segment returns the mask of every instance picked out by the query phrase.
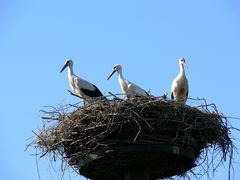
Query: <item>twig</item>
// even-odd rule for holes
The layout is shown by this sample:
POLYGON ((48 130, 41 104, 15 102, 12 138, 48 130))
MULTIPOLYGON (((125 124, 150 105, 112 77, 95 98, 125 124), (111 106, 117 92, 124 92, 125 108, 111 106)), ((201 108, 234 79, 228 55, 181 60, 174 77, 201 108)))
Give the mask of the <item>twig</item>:
POLYGON ((69 90, 67 91, 72 95, 81 99, 83 98, 73 93, 69 90))
POLYGON ((113 94, 114 93, 108 92, 110 95, 114 97, 114 99, 121 101, 122 101, 124 100, 120 98, 113 94))

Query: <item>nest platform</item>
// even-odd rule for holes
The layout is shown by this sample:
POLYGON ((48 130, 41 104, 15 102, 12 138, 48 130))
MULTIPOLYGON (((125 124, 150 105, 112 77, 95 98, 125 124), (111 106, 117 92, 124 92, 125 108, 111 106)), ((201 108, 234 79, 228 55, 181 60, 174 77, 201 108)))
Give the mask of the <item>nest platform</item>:
POLYGON ((82 107, 74 107, 72 112, 63 112, 63 109, 49 112, 44 111, 48 116, 43 119, 55 120, 55 122, 41 130, 37 135, 36 145, 41 151, 42 156, 51 153, 60 155, 63 160, 67 160, 68 164, 79 171, 79 173, 87 178, 99 180, 107 180, 114 179, 118 180, 125 179, 128 173, 137 173, 147 177, 144 179, 151 180, 163 178, 168 178, 177 175, 181 176, 197 165, 196 162, 204 152, 205 149, 213 147, 222 154, 222 158, 225 159, 227 154, 232 151, 232 142, 229 136, 229 129, 223 116, 217 112, 215 105, 207 105, 206 103, 197 107, 183 106, 161 98, 135 98, 135 99, 123 101, 113 101, 108 104, 98 100, 94 104, 82 107))

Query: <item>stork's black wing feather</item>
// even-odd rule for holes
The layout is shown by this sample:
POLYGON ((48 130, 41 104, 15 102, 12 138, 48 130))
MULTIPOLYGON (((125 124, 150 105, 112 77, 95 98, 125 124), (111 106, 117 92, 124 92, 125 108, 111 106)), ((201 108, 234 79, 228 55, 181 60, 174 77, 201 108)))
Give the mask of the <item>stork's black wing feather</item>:
POLYGON ((174 96, 172 91, 171 94, 171 99, 174 100, 174 96))
POLYGON ((145 91, 146 95, 149 96, 151 95, 149 93, 145 91))
POLYGON ((188 94, 189 92, 187 90, 186 95, 186 100, 188 98, 188 94))
POLYGON ((81 88, 81 91, 85 94, 90 97, 98 97, 103 96, 103 95, 99 89, 94 85, 93 85, 95 89, 93 90, 92 90, 81 88))

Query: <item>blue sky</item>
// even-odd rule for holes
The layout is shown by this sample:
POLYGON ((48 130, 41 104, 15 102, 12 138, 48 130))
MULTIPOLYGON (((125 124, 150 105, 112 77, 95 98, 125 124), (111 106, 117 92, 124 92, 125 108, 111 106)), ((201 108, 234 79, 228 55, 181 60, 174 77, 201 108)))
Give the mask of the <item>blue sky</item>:
MULTIPOLYGON (((97 85, 102 92, 106 94, 110 91, 114 93, 121 92, 115 75, 110 81, 106 80, 114 64, 123 64, 123 75, 146 90, 150 90, 152 94, 158 96, 166 92, 170 93, 171 82, 179 70, 178 59, 183 56, 188 64, 187 74, 189 81, 191 97, 205 97, 208 102, 216 104, 221 112, 228 116, 235 116, 240 117, 239 107, 240 95, 239 71, 240 63, 240 2, 236 0, 205 0, 197 1, 185 0, 181 1, 139 0, 105 0, 97 1, 67 0, 69 1, 57 0, 48 1, 44 0, 0 0, 0 69, 1 118, 0 135, 1 139, 0 158, 0 179, 15 180, 38 180, 35 158, 31 154, 34 150, 24 151, 28 143, 27 139, 33 135, 31 131, 41 128, 42 123, 40 110, 46 105, 57 106, 62 104, 73 103, 79 101, 67 92, 69 88, 66 72, 60 74, 59 72, 67 58, 72 58, 74 62, 74 70, 77 75, 97 85)), ((39 165, 42 180, 59 180, 59 173, 54 171, 49 163, 48 157, 41 159, 39 165)), ((227 164, 218 169, 213 179, 227 179, 227 164)), ((239 155, 235 155, 235 177, 240 177, 239 155)), ((232 136, 236 137, 235 144, 240 149, 239 137, 240 133, 232 131, 232 136)), ((229 119, 233 126, 240 128, 240 121, 235 119, 229 119)), ((84 179, 72 173, 71 173, 71 179, 84 179)), ((64 179, 70 179, 68 175, 64 179)))

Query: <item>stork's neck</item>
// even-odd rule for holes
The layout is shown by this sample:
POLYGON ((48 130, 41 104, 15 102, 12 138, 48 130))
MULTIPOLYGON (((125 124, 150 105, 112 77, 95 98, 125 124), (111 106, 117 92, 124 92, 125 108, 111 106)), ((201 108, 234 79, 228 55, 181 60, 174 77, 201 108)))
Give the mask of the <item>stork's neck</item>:
POLYGON ((74 72, 73 74, 73 67, 72 66, 68 66, 68 76, 69 78, 73 76, 74 72))
POLYGON ((120 68, 118 71, 118 79, 124 79, 122 74, 122 70, 120 68))
POLYGON ((180 64, 180 75, 185 75, 184 65, 182 64, 180 64))

